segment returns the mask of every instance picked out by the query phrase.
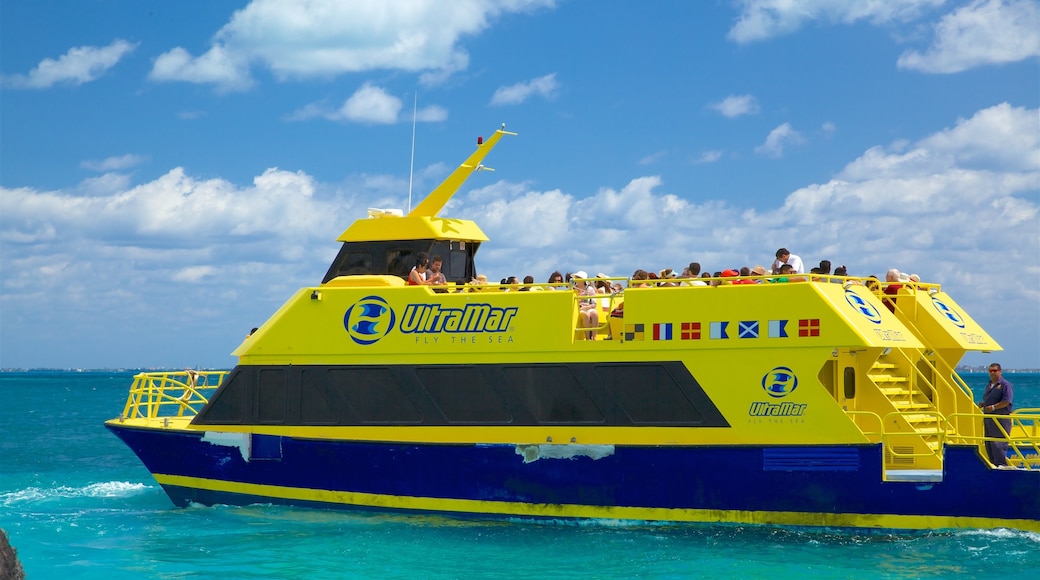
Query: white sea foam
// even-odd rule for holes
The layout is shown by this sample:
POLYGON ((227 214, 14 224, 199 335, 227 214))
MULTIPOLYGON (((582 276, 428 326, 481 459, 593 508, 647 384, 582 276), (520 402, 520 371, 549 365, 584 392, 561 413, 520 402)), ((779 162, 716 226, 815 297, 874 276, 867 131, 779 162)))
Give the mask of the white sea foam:
POLYGON ((49 488, 30 487, 17 491, 0 494, 0 505, 7 506, 45 501, 56 499, 65 499, 85 497, 96 498, 108 498, 129 497, 140 493, 150 488, 147 484, 121 481, 112 481, 91 484, 81 487, 60 486, 49 488))
POLYGON ((1001 539, 1025 539, 1040 544, 1040 533, 1018 530, 1002 528, 997 529, 975 530, 967 530, 960 532, 966 535, 975 535, 1001 539))

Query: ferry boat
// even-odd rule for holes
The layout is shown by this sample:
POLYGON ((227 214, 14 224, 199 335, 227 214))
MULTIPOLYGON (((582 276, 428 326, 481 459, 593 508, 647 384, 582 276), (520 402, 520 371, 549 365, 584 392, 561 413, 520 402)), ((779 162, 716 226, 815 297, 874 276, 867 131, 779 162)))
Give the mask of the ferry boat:
POLYGON ((1002 349, 938 284, 908 284, 890 297, 856 277, 810 276, 774 284, 767 275, 745 285, 723 278, 708 286, 663 286, 623 278, 620 292, 595 297, 602 314, 597 328, 583 328, 581 297, 573 289, 533 285, 474 285, 477 251, 488 239, 475 222, 437 215, 507 132, 503 125, 412 211, 371 210, 340 235, 341 249, 321 282, 299 290, 233 352, 239 361, 232 370, 137 374, 122 414, 105 424, 134 451, 177 506, 258 503, 506 518, 634 520, 640 522, 698 522, 904 529, 1011 528, 1040 532, 1040 409, 1013 413, 1007 468, 993 466, 984 451, 983 416, 955 367, 966 352, 1002 349), (419 252, 443 256, 447 286, 407 285, 406 280, 419 252))

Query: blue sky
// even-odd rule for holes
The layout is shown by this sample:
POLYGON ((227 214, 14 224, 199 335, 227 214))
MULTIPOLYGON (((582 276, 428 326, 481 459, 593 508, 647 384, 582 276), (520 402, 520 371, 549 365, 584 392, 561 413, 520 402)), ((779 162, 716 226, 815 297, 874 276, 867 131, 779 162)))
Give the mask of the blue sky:
POLYGON ((740 0, 633 2, 605 0, 411 0, 180 2, 121 0, 22 2, 0 6, 0 367, 231 367, 235 346, 299 287, 318 284, 339 247, 334 238, 369 207, 407 207, 414 99, 418 102, 413 205, 503 122, 520 136, 503 140, 486 161, 497 172, 475 174, 449 206, 448 215, 476 219, 491 239, 478 254, 478 267, 492 279, 580 270, 620 275, 700 262, 710 271, 768 263, 777 247, 788 247, 810 265, 827 258, 861 276, 897 268, 942 286, 1007 349, 1001 354, 967 356, 965 363, 1040 368, 1040 4, 1035 0, 888 0, 740 0))

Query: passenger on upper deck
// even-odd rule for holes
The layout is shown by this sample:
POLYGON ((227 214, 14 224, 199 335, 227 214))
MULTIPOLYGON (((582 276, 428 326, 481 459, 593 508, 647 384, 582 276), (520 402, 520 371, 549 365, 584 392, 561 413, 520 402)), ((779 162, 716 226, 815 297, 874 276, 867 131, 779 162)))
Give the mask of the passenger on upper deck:
POLYGON ((707 286, 707 283, 697 278, 701 277, 701 265, 697 262, 691 262, 688 267, 690 282, 686 283, 691 286, 707 286))
POLYGON ((410 285, 432 285, 431 281, 427 280, 425 275, 430 263, 428 254, 424 252, 419 252, 417 255, 415 265, 409 273, 407 284, 410 285))
POLYGON ((564 278, 562 274, 558 271, 554 271, 549 277, 547 282, 554 285, 547 288, 551 290, 556 290, 565 289, 564 278))
MULTIPOLYGON (((767 272, 764 266, 760 265, 755 265, 751 270, 752 276, 766 276, 767 272)), ((754 282, 760 284, 766 281, 763 279, 755 279, 754 282)))
POLYGON ((834 277, 830 278, 830 281, 834 283, 844 283, 845 281, 841 277, 847 277, 847 268, 843 265, 834 269, 834 277))
POLYGON ((487 289, 488 281, 487 276, 483 274, 478 274, 470 283, 470 291, 482 291, 487 289))
POLYGON ((576 291, 579 296, 587 296, 591 298, 579 300, 579 322, 581 328, 591 329, 593 330, 585 332, 587 340, 595 340, 596 329, 599 325, 599 314, 595 299, 596 293, 595 289, 587 282, 588 275, 583 271, 577 271, 572 276, 576 291))
POLYGON ((794 270, 794 273, 804 273, 804 267, 801 259, 799 256, 791 254, 786 248, 780 248, 775 252, 776 259, 771 267, 774 274, 779 274, 781 265, 786 264, 791 265, 794 270))
POLYGON ((440 293, 446 293, 447 289, 442 287, 447 285, 447 281, 446 277, 442 271, 443 260, 440 255, 436 255, 431 259, 429 268, 425 275, 426 280, 428 284, 435 286, 434 291, 440 293))
POLYGON ((425 275, 426 280, 431 284, 436 285, 443 285, 447 284, 446 276, 442 273, 443 258, 439 255, 434 255, 430 261, 429 269, 427 271, 425 275))
POLYGON ((901 273, 896 269, 891 269, 886 272, 886 283, 882 293, 886 295, 883 299, 883 303, 891 312, 895 313, 896 305, 896 300, 895 296, 903 286, 900 282, 901 280, 901 273))
POLYGON ((739 272, 740 278, 732 283, 737 284, 755 284, 757 281, 748 278, 753 275, 750 267, 744 266, 741 267, 739 272))
POLYGON ((780 266, 777 273, 781 276, 770 280, 771 282, 782 283, 786 283, 795 280, 789 277, 789 276, 794 273, 794 268, 789 264, 784 263, 780 266))

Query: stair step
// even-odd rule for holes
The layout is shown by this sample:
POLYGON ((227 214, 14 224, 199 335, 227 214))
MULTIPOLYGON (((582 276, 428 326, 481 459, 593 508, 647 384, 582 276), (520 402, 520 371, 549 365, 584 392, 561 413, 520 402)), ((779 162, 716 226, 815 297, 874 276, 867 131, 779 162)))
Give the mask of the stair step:
POLYGON ((902 383, 907 381, 907 377, 887 374, 867 374, 875 383, 887 383, 898 382, 902 383))
POLYGON ((912 425, 912 427, 915 432, 923 437, 926 436, 934 436, 938 437, 940 434, 944 433, 944 431, 934 426, 922 426, 912 425))
POLYGON ((913 423, 917 423, 926 422, 930 423, 937 424, 938 420, 937 415, 931 414, 926 414, 923 413, 919 414, 908 414, 903 416, 908 422, 913 423))
POLYGON ((897 367, 897 365, 893 363, 889 363, 875 362, 872 366, 872 368, 877 369, 892 369, 897 367))
POLYGON ((929 402, 922 402, 899 400, 894 400, 890 402, 894 405, 893 406, 902 411, 923 410, 930 410, 934 409, 933 405, 929 402))
POLYGON ((934 452, 938 451, 941 445, 938 440, 931 441, 933 440, 924 441, 930 450, 934 452))
POLYGON ((885 396, 890 398, 896 396, 911 396, 912 398, 913 392, 909 391, 904 387, 883 387, 879 389, 885 396))

